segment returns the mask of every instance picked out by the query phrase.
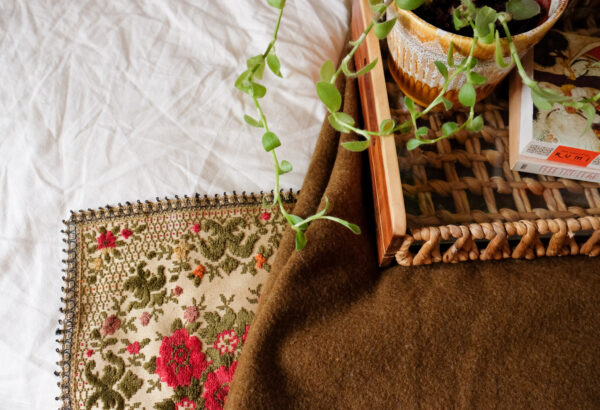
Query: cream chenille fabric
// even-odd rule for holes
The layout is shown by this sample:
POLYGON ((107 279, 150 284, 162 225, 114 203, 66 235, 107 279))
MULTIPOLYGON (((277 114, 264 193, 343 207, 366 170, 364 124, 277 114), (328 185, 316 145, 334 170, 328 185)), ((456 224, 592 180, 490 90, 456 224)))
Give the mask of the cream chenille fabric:
MULTIPOLYGON (((272 163, 260 145, 260 131, 244 125, 243 113, 254 114, 252 102, 232 87, 235 79, 244 68, 246 59, 265 50, 275 22, 276 11, 263 1, 150 0, 82 1, 4 0, 0 2, 0 352, 0 407, 10 409, 50 409, 57 405, 55 334, 61 303, 62 220, 73 210, 177 195, 270 190, 273 182, 272 163)), ((263 104, 271 126, 283 142, 278 156, 291 161, 295 170, 281 180, 283 188, 300 188, 325 112, 314 90, 321 62, 338 57, 349 27, 351 1, 290 0, 285 10, 277 48, 285 80, 266 75, 267 95, 263 104)))

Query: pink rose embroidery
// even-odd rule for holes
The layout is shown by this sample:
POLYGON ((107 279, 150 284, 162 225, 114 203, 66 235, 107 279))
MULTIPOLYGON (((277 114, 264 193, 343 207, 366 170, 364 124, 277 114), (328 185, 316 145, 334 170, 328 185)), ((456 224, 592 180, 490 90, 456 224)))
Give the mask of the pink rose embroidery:
POLYGON ((233 329, 229 329, 231 330, 226 330, 222 332, 218 335, 217 339, 212 346, 219 351, 221 355, 228 353, 234 353, 235 349, 239 343, 239 339, 236 333, 233 329))
POLYGON ((116 237, 113 235, 111 231, 107 231, 106 234, 102 233, 96 238, 97 240, 98 250, 106 248, 113 248, 117 245, 115 245, 116 241, 116 237))
POLYGON ((225 366, 221 366, 217 371, 209 373, 206 381, 204 385, 204 391, 202 395, 205 400, 205 407, 210 410, 222 410, 229 391, 229 386, 232 380, 235 370, 237 366, 237 362, 233 362, 229 369, 225 368, 225 366))
POLYGON ((270 220, 271 216, 272 215, 268 212, 264 212, 261 214, 261 218, 265 221, 266 221, 270 220))
POLYGON ((140 322, 142 326, 147 326, 149 323, 151 316, 148 312, 143 312, 141 316, 140 317, 140 322))
POLYGON ((190 384, 192 377, 197 378, 201 377, 208 364, 202 351, 202 343, 196 336, 189 336, 187 329, 183 328, 175 331, 172 336, 163 339, 160 349, 160 355, 156 360, 156 373, 160 376, 162 381, 166 383, 171 387, 186 386, 190 384))
POLYGON ((127 351, 131 354, 138 354, 140 350, 140 345, 137 341, 127 346, 127 351))
POLYGON ((173 292, 176 296, 180 296, 183 292, 183 290, 180 286, 176 286, 173 290, 173 292))
POLYGON ((200 224, 198 223, 196 223, 192 225, 190 229, 195 233, 198 233, 201 229, 200 224))
POLYGON ((192 305, 192 306, 187 307, 184 313, 184 317, 187 321, 191 323, 195 322, 199 315, 199 313, 197 307, 192 305))
POLYGON ((94 352, 94 350, 92 349, 90 349, 86 351, 86 355, 88 358, 92 356, 94 352))
POLYGON ((106 335, 110 335, 114 334, 117 330, 119 330, 121 325, 121 321, 115 314, 108 316, 105 320, 103 325, 101 329, 104 334, 106 335))
POLYGON ((121 235, 122 235, 124 239, 128 239, 132 234, 132 233, 133 232, 128 229, 124 229, 121 231, 121 235))

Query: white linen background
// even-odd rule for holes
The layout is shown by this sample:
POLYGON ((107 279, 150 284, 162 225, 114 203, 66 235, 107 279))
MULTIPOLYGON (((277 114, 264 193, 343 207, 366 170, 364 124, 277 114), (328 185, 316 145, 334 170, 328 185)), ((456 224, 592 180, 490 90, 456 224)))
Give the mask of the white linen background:
MULTIPOLYGON (((256 114, 251 101, 232 87, 247 58, 265 50, 275 23, 276 11, 263 0, 171 0, 92 0, 88 1, 2 0, 0 4, 0 328, 0 409, 47 409, 57 407, 55 332, 59 315, 62 280, 62 222, 70 211, 165 196, 270 190, 274 179, 270 156, 261 149, 260 131, 244 124, 243 113, 256 114)), ((325 111, 313 89, 322 63, 329 58, 337 62, 350 22, 350 0, 287 0, 277 48, 285 80, 266 74, 267 96, 262 101, 272 129, 282 138, 279 158, 291 160, 295 170, 282 178, 282 188, 300 189, 325 111)))

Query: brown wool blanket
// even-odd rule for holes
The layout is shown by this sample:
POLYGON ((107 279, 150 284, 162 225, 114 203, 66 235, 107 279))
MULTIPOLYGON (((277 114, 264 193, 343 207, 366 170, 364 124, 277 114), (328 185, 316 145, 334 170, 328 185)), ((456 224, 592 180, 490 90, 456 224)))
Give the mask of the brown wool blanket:
MULTIPOLYGON (((324 125, 294 213, 306 217, 324 205, 325 195, 331 203, 330 213, 361 225, 363 233, 358 236, 330 221, 315 221, 307 231, 308 246, 301 252, 294 251, 294 237, 289 230, 284 237, 263 294, 226 401, 226 409, 272 408, 277 409, 300 408, 344 409, 399 408, 600 408, 600 260, 581 257, 547 258, 531 261, 510 260, 377 269, 374 226, 367 157, 340 148, 339 141, 350 137, 338 133, 324 125)), ((344 87, 344 110, 356 117, 358 109, 356 85, 349 81, 344 87)))

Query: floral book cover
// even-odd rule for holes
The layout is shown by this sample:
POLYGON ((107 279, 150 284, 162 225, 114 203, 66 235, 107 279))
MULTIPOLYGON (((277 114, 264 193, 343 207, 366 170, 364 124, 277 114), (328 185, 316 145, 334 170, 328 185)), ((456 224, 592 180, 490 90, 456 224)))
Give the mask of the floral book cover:
MULTIPOLYGON (((539 110, 533 103, 530 89, 522 84, 520 77, 513 72, 510 94, 510 165, 513 170, 577 179, 600 182, 600 102, 596 104, 595 114, 590 128, 585 112, 556 103, 548 110, 539 110)), ((543 87, 577 99, 589 98, 600 92, 600 37, 552 30, 535 49, 523 58, 524 69, 543 87)))

